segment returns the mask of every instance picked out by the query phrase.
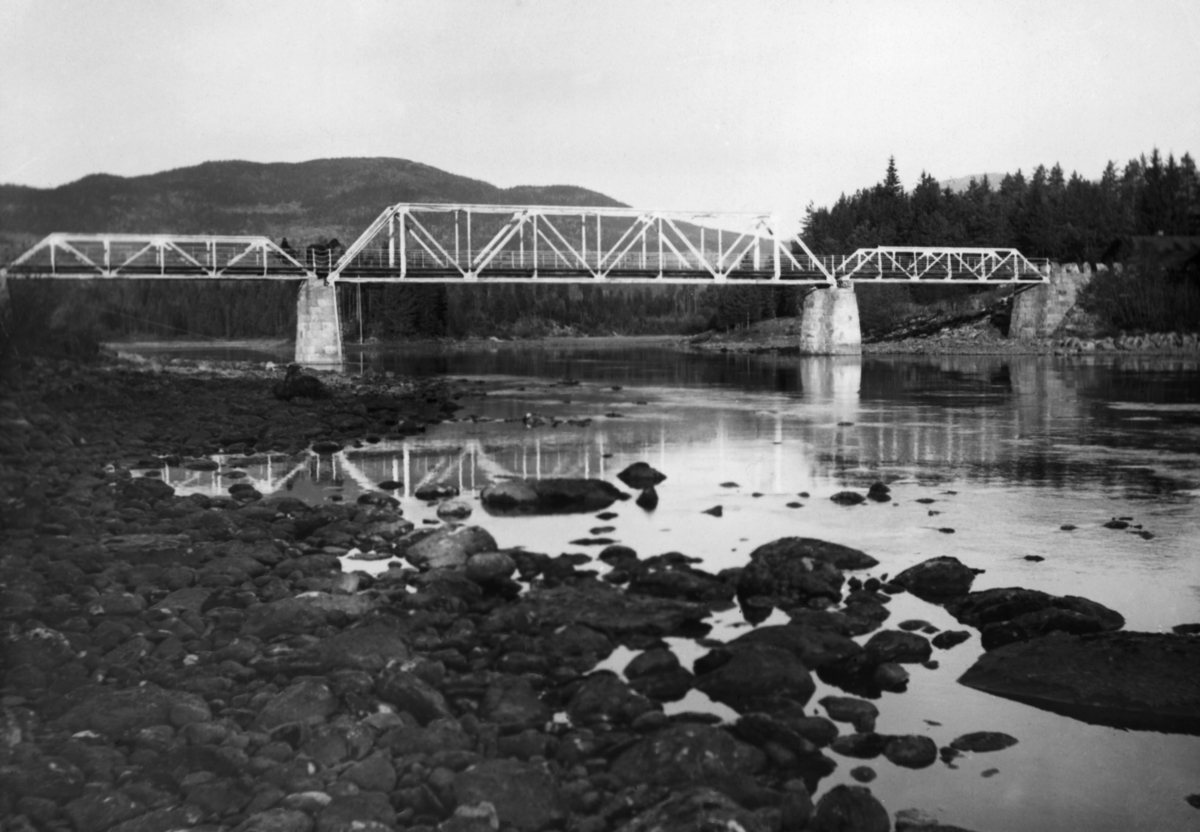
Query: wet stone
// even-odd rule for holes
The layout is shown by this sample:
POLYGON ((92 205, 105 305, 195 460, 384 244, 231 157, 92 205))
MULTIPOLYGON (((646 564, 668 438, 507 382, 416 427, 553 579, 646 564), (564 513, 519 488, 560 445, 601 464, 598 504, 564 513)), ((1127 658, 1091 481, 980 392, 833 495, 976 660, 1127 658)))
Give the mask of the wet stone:
POLYGON ((851 723, 859 733, 870 733, 874 731, 875 723, 879 713, 877 706, 868 701, 851 697, 835 696, 826 696, 819 700, 819 704, 824 707, 830 719, 840 722, 851 723))
POLYGON ((839 785, 827 792, 817 801, 816 810, 809 828, 813 832, 890 832, 890 819, 884 806, 873 796, 867 787, 839 785))
POLYGON ((960 736, 951 742, 950 746, 958 751, 969 752, 986 752, 1002 750, 1017 744, 1018 740, 1012 736, 999 732, 975 732, 960 736))
POLYGON ((936 743, 928 737, 917 735, 904 735, 889 737, 883 751, 885 757, 895 765, 911 768, 924 768, 933 764, 936 760, 938 755, 936 743))

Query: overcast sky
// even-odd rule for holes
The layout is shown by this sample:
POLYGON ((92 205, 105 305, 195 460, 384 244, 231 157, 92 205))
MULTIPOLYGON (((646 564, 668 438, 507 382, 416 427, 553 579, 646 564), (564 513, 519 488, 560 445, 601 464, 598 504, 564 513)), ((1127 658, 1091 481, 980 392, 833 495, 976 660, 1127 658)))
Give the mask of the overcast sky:
POLYGON ((796 219, 810 200, 821 206, 880 179, 892 154, 906 188, 926 169, 940 179, 1054 163, 1096 179, 1109 158, 1121 163, 1156 146, 1165 153, 1200 153, 1200 4, 1193 0, 1036 0, 1032 2, 817 2, 813 0, 640 0, 495 0, 320 2, 113 0, 4 0, 0 5, 0 182, 54 187, 93 172, 137 175, 219 159, 293 162, 325 157, 386 156, 410 159, 496 184, 576 184, 639 207, 771 211, 796 219))

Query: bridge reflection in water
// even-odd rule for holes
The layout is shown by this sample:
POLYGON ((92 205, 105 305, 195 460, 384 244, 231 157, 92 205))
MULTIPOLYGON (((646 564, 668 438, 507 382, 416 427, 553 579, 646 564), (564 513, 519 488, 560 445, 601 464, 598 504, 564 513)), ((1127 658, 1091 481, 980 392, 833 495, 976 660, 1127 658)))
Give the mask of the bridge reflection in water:
MULTIPOLYGON (((625 418, 606 418, 601 410, 615 408, 604 389, 574 388, 572 404, 545 390, 512 391, 472 403, 477 418, 443 424, 426 434, 349 448, 335 454, 268 455, 216 457, 222 470, 208 473, 167 466, 160 474, 183 493, 225 494, 234 482, 248 482, 263 494, 290 494, 311 501, 354 498, 388 480, 402 484, 394 495, 410 499, 421 486, 450 485, 469 496, 504 478, 595 477, 610 479, 628 463, 644 459, 667 473, 674 492, 732 479, 755 491, 782 493, 858 485, 877 477, 1064 485, 1068 483, 1160 489, 1172 463, 1160 449, 1157 468, 1135 465, 1150 458, 1143 452, 1117 447, 1107 438, 1130 424, 1084 389, 1089 375, 1078 368, 1067 374, 1050 362, 990 356, 898 361, 833 357, 812 359, 767 356, 730 358, 732 362, 755 361, 762 380, 776 389, 735 390, 719 387, 638 387, 646 406, 615 405, 625 418), (548 423, 528 430, 520 421, 494 421, 528 409, 544 415, 548 423), (564 421, 592 416, 586 427, 564 421)), ((1180 435, 1176 450, 1188 458, 1187 434, 1180 435)))

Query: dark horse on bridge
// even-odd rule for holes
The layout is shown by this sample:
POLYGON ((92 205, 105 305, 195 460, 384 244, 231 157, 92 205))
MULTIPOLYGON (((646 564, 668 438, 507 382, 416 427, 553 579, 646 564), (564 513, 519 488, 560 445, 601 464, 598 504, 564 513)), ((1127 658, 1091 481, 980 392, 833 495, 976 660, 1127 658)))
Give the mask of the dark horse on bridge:
POLYGON ((340 256, 345 251, 345 247, 336 237, 327 241, 323 240, 308 246, 305 251, 305 264, 310 267, 319 275, 324 276, 330 272, 340 256))

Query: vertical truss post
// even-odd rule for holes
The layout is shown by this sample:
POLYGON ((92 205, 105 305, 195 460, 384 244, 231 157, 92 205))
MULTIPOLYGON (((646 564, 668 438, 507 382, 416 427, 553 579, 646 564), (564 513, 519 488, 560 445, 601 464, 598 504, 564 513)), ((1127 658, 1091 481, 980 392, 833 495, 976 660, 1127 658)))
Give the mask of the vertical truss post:
POLYGON ((780 227, 779 217, 776 215, 772 215, 771 220, 770 234, 773 246, 774 272, 773 278, 777 281, 781 279, 781 248, 778 231, 780 227))
POLYGON ((533 277, 538 278, 539 256, 539 251, 538 238, 539 234, 538 227, 538 223, 539 213, 534 213, 533 216, 532 240, 533 244, 533 277))
POLYGON ((586 214, 580 214, 581 222, 581 257, 586 268, 586 259, 587 255, 586 242, 586 214))
POLYGON ((460 268, 460 250, 459 227, 460 217, 457 208, 454 212, 455 244, 455 267, 460 268))
POLYGON ((389 216, 388 225, 388 240, 389 262, 389 268, 395 268, 395 251, 396 241, 395 237, 396 225, 396 215, 393 211, 389 216))
POLYGON ((525 247, 524 222, 522 222, 519 228, 519 240, 520 262, 520 268, 525 269, 525 247))
POLYGON ((407 274, 406 238, 408 233, 407 228, 407 208, 398 215, 400 251, 399 250, 400 262, 400 275, 401 279, 406 278, 407 274))
POLYGON ((659 215, 657 228, 658 232, 658 278, 662 278, 664 276, 663 267, 663 234, 662 217, 659 215))
POLYGON ((472 237, 472 227, 471 210, 468 208, 466 212, 467 218, 466 234, 467 250, 467 259, 468 269, 466 277, 471 277, 475 276, 473 268, 472 237))

